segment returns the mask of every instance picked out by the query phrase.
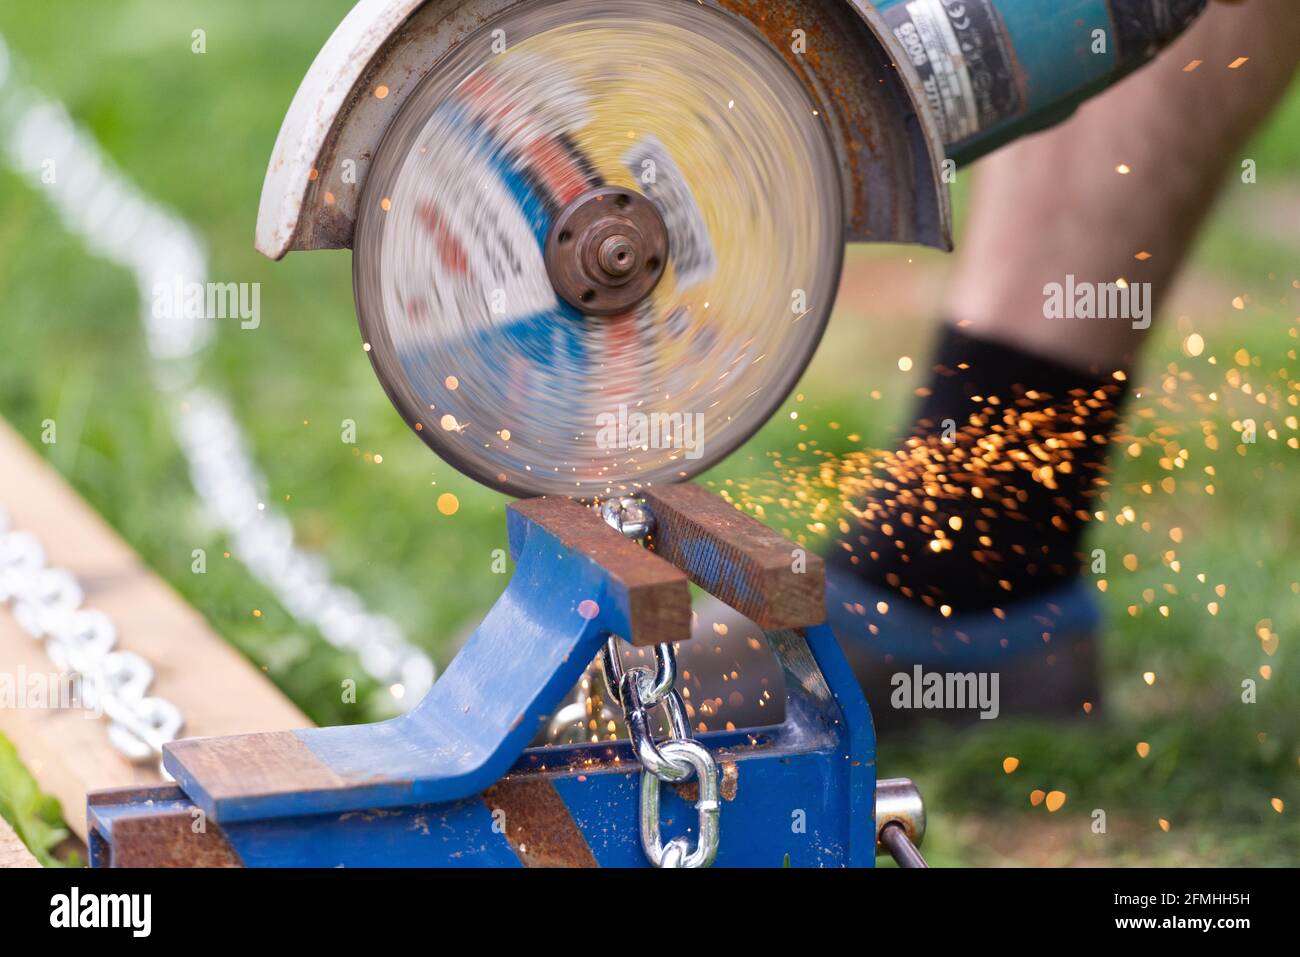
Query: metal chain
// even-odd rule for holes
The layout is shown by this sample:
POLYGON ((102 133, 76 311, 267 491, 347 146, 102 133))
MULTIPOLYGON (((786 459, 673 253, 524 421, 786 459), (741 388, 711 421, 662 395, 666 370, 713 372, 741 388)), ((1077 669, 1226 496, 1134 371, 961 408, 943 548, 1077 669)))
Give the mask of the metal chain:
MULTIPOLYGON (((677 665, 672 644, 660 644, 655 647, 655 669, 622 666, 618 636, 611 636, 602 652, 602 665, 608 696, 621 704, 633 749, 643 769, 640 802, 640 836, 644 852, 655 867, 710 867, 716 856, 719 843, 719 772, 711 753, 692 738, 684 701, 676 687, 677 665), (697 780, 698 836, 694 850, 684 834, 663 843, 660 824, 661 783, 683 783, 694 776, 697 780), (655 742, 649 712, 661 705, 667 718, 669 737, 655 742)), ((630 496, 603 503, 601 516, 629 539, 640 540, 653 531, 653 515, 643 501, 630 496)))
POLYGON ((193 226, 143 192, 120 171, 88 131, 75 123, 63 105, 25 82, 22 68, 0 37, 0 162, 34 183, 40 195, 53 205, 67 231, 83 240, 92 253, 128 270, 136 282, 152 380, 170 414, 167 420, 188 465, 190 481, 207 515, 233 546, 229 551, 286 611, 338 649, 356 656, 362 669, 384 687, 375 702, 389 710, 405 710, 421 700, 436 679, 436 666, 426 652, 412 644, 394 619, 369 608, 355 591, 334 580, 328 561, 298 544, 289 518, 264 499, 267 483, 225 394, 200 384, 199 372, 215 338, 216 323, 183 311, 155 309, 157 284, 204 284, 208 268, 202 241, 193 226), (45 161, 82 172, 60 189, 42 188, 39 179, 45 161))
POLYGON ((11 603, 13 615, 19 626, 35 640, 44 640, 47 655, 58 668, 80 680, 82 705, 102 712, 109 722, 107 733, 111 746, 134 764, 161 757, 163 744, 175 739, 185 724, 182 713, 172 702, 146 694, 154 678, 154 669, 144 658, 127 650, 114 650, 118 638, 115 624, 101 611, 82 608, 83 592, 75 577, 65 569, 48 566, 41 542, 31 533, 10 530, 8 514, 0 508, 0 604, 11 603))

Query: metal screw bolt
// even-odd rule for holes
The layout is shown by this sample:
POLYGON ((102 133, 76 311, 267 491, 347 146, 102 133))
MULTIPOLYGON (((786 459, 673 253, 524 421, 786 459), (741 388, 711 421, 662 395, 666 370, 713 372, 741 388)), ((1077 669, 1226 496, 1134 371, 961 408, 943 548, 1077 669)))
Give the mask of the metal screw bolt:
POLYGON ((652 511, 644 501, 634 496, 623 496, 605 501, 601 504, 601 515, 605 522, 629 539, 639 540, 653 533, 655 521, 652 511))
POLYGON ((621 234, 608 237, 602 243, 598 252, 598 260, 602 269, 611 276, 620 277, 627 275, 636 268, 637 262, 636 248, 629 238, 621 234))

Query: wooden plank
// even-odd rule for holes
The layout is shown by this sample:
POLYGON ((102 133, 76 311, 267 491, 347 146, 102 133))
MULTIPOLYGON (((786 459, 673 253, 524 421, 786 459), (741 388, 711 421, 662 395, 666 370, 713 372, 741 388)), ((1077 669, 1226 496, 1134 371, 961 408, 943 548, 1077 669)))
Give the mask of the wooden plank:
POLYGON ((686 573, 696 583, 767 630, 803 627, 821 623, 826 619, 824 563, 820 556, 792 542, 697 484, 683 483, 645 488, 642 494, 655 515, 655 529, 650 548, 686 573))
POLYGON ((37 868, 41 866, 4 819, 0 817, 0 868, 37 868))
MULTIPOLYGON (((218 735, 307 727, 312 723, 255 667, 219 637, 197 612, 143 564, 139 556, 15 433, 0 421, 0 506, 9 512, 13 528, 34 533, 42 542, 50 565, 66 568, 76 576, 85 593, 84 606, 104 611, 118 625, 119 647, 142 655, 157 671, 151 692, 178 705, 186 718, 185 735, 218 735)), ((45 790, 60 800, 67 825, 84 840, 86 793, 94 789, 154 783, 161 780, 155 762, 133 766, 109 746, 104 720, 88 720, 82 711, 0 709, 0 732, 12 740, 25 764, 45 790)), ((22 667, 29 674, 55 671, 42 646, 19 628, 8 608, 0 608, 0 669, 15 674, 22 667)), ((190 544, 176 543, 188 553, 190 544)))
POLYGON ((547 496, 514 502, 508 508, 549 531, 567 548, 591 558, 628 592, 631 634, 619 636, 635 646, 647 646, 683 640, 690 635, 691 617, 690 596, 685 574, 635 542, 625 537, 607 524, 595 510, 567 498, 547 496))

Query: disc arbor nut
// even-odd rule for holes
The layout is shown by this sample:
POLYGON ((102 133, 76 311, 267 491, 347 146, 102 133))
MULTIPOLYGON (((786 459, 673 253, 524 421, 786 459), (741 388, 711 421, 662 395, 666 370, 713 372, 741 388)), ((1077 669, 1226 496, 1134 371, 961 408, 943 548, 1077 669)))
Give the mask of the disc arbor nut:
POLYGON ((626 312, 649 295, 663 275, 668 255, 668 236, 665 222, 653 203, 633 189, 604 187, 586 192, 571 202, 558 216, 549 233, 543 253, 547 271, 557 295, 587 315, 608 316, 626 312))

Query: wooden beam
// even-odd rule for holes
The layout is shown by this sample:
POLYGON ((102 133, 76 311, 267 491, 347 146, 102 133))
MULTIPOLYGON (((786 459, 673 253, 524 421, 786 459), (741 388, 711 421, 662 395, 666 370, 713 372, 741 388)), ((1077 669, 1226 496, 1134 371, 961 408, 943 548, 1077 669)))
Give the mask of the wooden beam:
POLYGON ((691 600, 685 574, 609 526, 595 510, 567 498, 550 496, 516 501, 508 509, 547 529, 567 548, 585 555, 604 569, 627 593, 630 633, 619 636, 634 646, 648 646, 684 640, 689 637, 691 625, 691 600))
POLYGON ((655 517, 655 531, 649 542, 652 550, 686 573, 691 580, 766 630, 803 627, 821 623, 826 619, 824 562, 819 556, 787 539, 704 488, 691 482, 645 488, 643 494, 655 517))
POLYGON ((37 868, 41 866, 4 819, 0 817, 0 868, 37 868))
MULTIPOLYGON (((120 648, 142 655, 157 671, 150 693, 174 702, 186 717, 183 735, 220 735, 307 727, 312 723, 258 670, 214 632, 205 620, 142 562, 133 550, 15 433, 0 420, 0 506, 9 512, 13 528, 35 534, 45 547, 48 564, 72 571, 85 591, 84 607, 100 609, 117 624, 120 648)), ((160 782, 156 761, 133 766, 109 746, 104 720, 88 720, 83 712, 0 708, 0 732, 9 738, 43 789, 60 800, 67 825, 82 839, 86 839, 86 794, 90 790, 160 782)), ((15 675, 21 667, 28 674, 56 672, 42 645, 20 629, 8 608, 0 606, 0 669, 15 675)), ((177 542, 187 555, 191 545, 177 542)))

